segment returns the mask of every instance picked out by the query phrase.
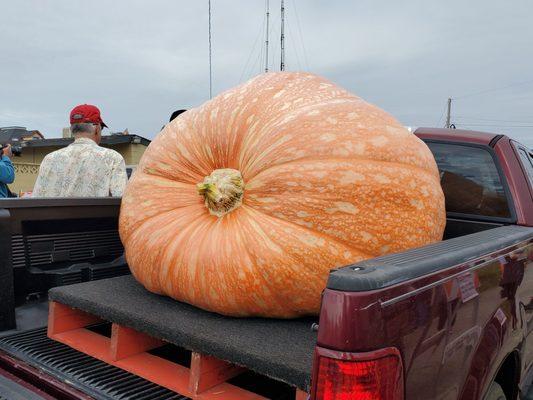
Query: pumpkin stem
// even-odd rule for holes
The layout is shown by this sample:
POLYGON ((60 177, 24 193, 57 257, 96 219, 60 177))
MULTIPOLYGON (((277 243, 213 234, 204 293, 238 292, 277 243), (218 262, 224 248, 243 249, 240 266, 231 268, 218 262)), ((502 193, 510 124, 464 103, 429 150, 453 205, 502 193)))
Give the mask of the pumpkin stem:
POLYGON ((220 217, 232 211, 241 205, 244 191, 244 182, 241 173, 236 169, 216 169, 210 175, 205 177, 203 182, 197 184, 199 194, 203 196, 205 200, 205 204, 211 214, 220 217))

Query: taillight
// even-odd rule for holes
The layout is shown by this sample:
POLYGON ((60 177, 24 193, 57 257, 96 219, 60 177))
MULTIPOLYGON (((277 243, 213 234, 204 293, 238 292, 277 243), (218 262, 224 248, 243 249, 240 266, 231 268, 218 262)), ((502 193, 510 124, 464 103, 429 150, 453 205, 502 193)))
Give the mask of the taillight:
POLYGON ((318 348, 315 357, 315 366, 318 365, 318 369, 314 375, 314 400, 346 400, 350 399, 359 400, 403 400, 403 370, 401 358, 398 351, 392 348, 379 350, 375 352, 365 353, 340 353, 318 348))

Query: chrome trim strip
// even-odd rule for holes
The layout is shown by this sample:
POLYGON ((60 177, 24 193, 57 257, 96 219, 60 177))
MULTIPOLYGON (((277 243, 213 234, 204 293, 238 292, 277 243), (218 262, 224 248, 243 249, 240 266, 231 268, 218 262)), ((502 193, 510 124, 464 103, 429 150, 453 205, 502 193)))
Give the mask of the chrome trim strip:
MULTIPOLYGON (((419 288, 412 291, 391 299, 384 301, 379 301, 382 307, 383 308, 394 304, 405 299, 422 292, 440 285, 448 281, 456 278, 469 272, 471 272, 481 268, 497 260, 497 257, 495 257, 470 267, 462 271, 427 285, 419 288)), ((515 252, 519 249, 527 246, 530 244, 530 240, 526 240, 525 242, 516 243, 503 249, 499 250, 494 253, 500 253, 510 249, 515 248, 514 250, 511 250, 511 254, 515 252)), ((438 273, 443 271, 437 271, 434 273, 438 273)), ((449 267, 454 268, 455 266, 449 267)), ((423 278, 423 276, 419 278, 423 278)))

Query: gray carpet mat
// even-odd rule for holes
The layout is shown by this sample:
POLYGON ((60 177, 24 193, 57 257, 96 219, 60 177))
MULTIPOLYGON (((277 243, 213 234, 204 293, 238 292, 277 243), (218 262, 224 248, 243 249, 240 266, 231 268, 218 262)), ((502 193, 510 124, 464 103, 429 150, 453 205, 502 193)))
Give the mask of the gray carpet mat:
POLYGON ((115 278, 78 284, 51 289, 49 293, 50 299, 98 316, 105 320, 121 324, 187 349, 216 357, 245 367, 256 372, 287 383, 309 392, 313 352, 316 341, 316 332, 311 331, 311 325, 316 319, 282 320, 251 318, 230 318, 204 311, 186 304, 161 296, 150 293, 130 276, 121 276, 115 278))

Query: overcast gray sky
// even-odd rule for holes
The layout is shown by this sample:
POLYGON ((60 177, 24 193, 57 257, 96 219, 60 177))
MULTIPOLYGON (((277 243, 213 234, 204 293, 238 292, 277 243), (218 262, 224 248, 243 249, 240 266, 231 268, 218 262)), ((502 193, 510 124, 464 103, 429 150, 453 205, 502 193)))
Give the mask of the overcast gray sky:
MULTIPOLYGON (((443 126, 446 99, 453 96, 452 121, 459 127, 507 133, 533 148, 533 0, 373 1, 369 0, 349 1, 286 0, 286 54, 288 70, 305 70, 324 76, 391 113, 408 126, 443 126)), ((113 131, 128 129, 132 132, 152 139, 174 109, 195 107, 208 99, 208 0, 128 1, 0 1, 0 126, 19 125, 39 130, 49 137, 61 136, 61 127, 67 126, 69 110, 78 103, 92 103, 100 106, 104 118, 113 131)), ((213 63, 214 95, 260 72, 262 68, 261 54, 264 37, 265 0, 212 0, 213 63)), ((271 63, 273 69, 279 69, 279 0, 271 0, 271 63)))

